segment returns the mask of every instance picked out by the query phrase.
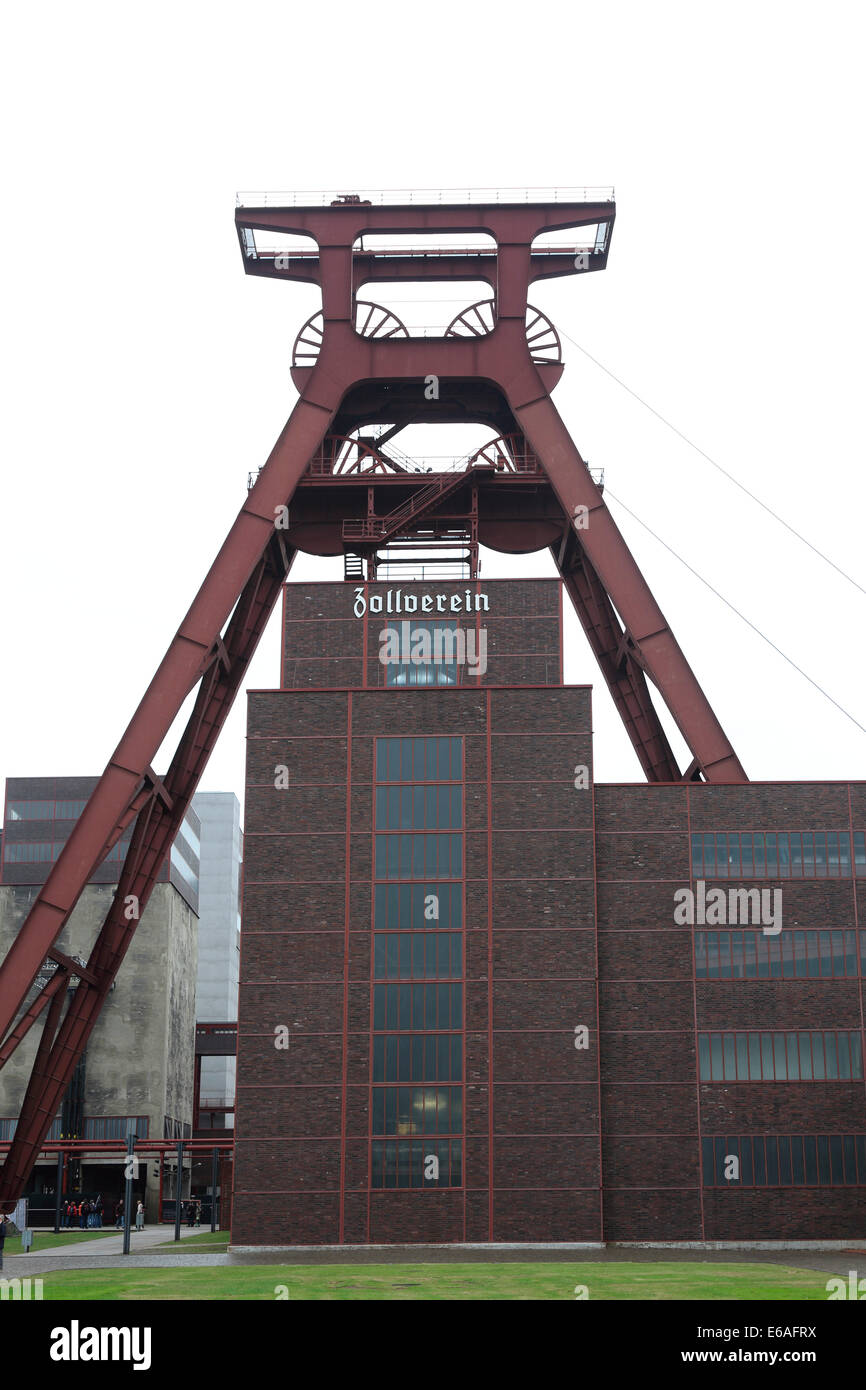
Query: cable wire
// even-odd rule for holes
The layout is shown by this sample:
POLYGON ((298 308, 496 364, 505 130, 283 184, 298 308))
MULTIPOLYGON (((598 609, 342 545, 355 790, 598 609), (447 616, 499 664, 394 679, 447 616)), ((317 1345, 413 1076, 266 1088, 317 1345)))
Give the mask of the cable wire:
POLYGON ((640 525, 667 551, 683 565, 753 631, 854 724, 861 732, 866 733, 866 728, 811 677, 804 671, 727 599, 677 552, 653 531, 651 527, 640 518, 605 486, 604 492, 605 498, 610 498, 640 525))
POLYGON ((561 334, 601 370, 725 477, 772 517, 864 595, 866 595, 866 589, 848 574, 829 557, 786 521, 750 490, 682 432, 567 333, 560 328, 561 334))

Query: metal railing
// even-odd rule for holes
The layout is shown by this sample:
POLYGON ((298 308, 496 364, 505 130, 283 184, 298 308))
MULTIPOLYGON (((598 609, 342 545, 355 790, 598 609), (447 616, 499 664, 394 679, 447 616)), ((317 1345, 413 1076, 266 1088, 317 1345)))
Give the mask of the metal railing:
POLYGON ((463 189, 415 189, 363 190, 347 194, 345 189, 324 190, 239 192, 236 197, 237 207, 267 207, 271 208, 341 206, 366 206, 497 205, 602 202, 614 202, 614 187, 595 187, 463 189))
MULTIPOLYGON (((374 259, 439 259, 451 257, 497 257, 498 247, 493 244, 486 246, 435 246, 413 245, 401 248, 383 247, 353 246, 353 256, 374 259)), ((289 270, 291 261, 317 261, 319 257, 319 248, 287 248, 254 240, 245 244, 245 253, 248 259, 258 259, 284 261, 285 265, 275 267, 289 270)), ((592 242, 575 243, 567 245, 548 245, 532 247, 532 258, 554 256, 573 257, 580 253, 594 254, 600 243, 596 236, 592 242)))

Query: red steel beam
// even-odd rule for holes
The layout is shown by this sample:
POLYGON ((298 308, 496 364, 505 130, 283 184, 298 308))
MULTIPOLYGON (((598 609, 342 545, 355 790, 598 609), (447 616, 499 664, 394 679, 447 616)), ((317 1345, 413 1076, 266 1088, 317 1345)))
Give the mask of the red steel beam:
POLYGON ((0 1200, 12 1198, 26 1182, 75 1067, 91 1033, 174 838, 287 575, 293 556, 272 526, 268 547, 245 587, 225 634, 215 645, 212 660, 208 661, 192 714, 165 779, 156 786, 150 802, 137 819, 112 906, 91 953, 87 968, 58 1030, 59 1010, 50 1015, 43 1030, 37 1063, 32 1072, 16 1132, 0 1176, 0 1200), (137 900, 135 914, 126 916, 131 895, 137 900))
POLYGON ((625 645, 625 635, 608 596, 587 557, 579 553, 571 565, 560 563, 560 547, 552 546, 551 552, 607 685, 648 781, 680 781, 680 770, 651 698, 644 674, 625 645))

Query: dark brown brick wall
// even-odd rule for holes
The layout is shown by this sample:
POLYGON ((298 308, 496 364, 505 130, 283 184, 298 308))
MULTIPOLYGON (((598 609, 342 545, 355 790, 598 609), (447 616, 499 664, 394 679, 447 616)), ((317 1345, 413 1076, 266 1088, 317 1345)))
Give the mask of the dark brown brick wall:
MULTIPOLYGON (((487 623, 491 668, 483 683, 447 689, 381 689, 376 625, 389 617, 371 614, 366 629, 368 688, 362 691, 364 624, 352 615, 354 585, 290 585, 286 600, 285 690, 254 693, 249 704, 247 829, 242 948, 234 1240, 246 1243, 815 1239, 863 1237, 866 1188, 721 1190, 702 1186, 701 1135, 866 1132, 865 1083, 700 1083, 697 1075, 696 1029, 863 1028, 862 980, 694 980, 692 928, 674 922, 674 890, 690 884, 689 834, 697 831, 847 829, 866 826, 866 790, 861 783, 574 787, 575 767, 593 765, 589 690, 559 686, 560 596, 558 583, 482 582, 491 610, 470 620, 487 623), (368 1190, 373 742, 376 736, 462 734, 465 754, 465 963, 464 1187, 454 1190, 368 1190), (289 1051, 274 1049, 274 1027, 289 1028, 289 1051), (274 788, 275 766, 288 767, 289 788, 274 788), (575 1048, 575 1028, 589 1028, 589 1048, 575 1048)), ((866 882, 849 880, 752 881, 783 889, 783 929, 854 928, 866 923, 866 882)), ((417 591, 462 593, 467 585, 430 584, 417 591)))
MULTIPOLYGON (((849 829, 847 785, 755 784, 742 787, 707 786, 663 787, 602 786, 595 789, 600 1022, 601 1030, 604 1227, 607 1240, 716 1240, 852 1238, 862 1232, 864 1188, 718 1191, 701 1187, 700 1135, 716 1133, 849 1133, 866 1131, 865 1083, 809 1083, 697 1084, 696 1029, 861 1028, 864 1013, 861 980, 693 980, 692 929, 674 923, 674 890, 690 883, 689 833, 695 831, 849 829)), ((750 881, 758 887, 782 887, 783 928, 851 927, 861 920, 866 894, 851 880, 763 880, 750 881)), ((851 805, 863 806, 857 788, 851 805)))
POLYGON ((592 792, 574 785, 574 767, 592 764, 588 690, 559 688, 531 692, 413 689, 354 692, 337 691, 258 693, 250 699, 237 1117, 236 1212, 255 1211, 263 1225, 252 1241, 280 1243, 281 1218, 270 1217, 260 1194, 272 1189, 276 1204, 295 1213, 299 1190, 309 1198, 302 1229, 313 1241, 333 1239, 335 1181, 344 1241, 511 1239, 534 1224, 538 1239, 600 1240, 600 1149, 592 792), (373 739, 394 734, 464 735, 466 812, 465 1190, 367 1192, 368 1147, 373 739), (283 1024, 289 1029, 289 1050, 274 1048, 274 1029, 283 1024), (590 1048, 575 1049, 575 1027, 589 1028, 590 1048), (288 768, 288 787, 274 787, 275 767, 288 768), (347 1148, 342 1188, 338 1163, 341 1132, 347 1148), (346 922, 346 840, 350 870, 346 922), (309 1236, 321 1209, 321 1234, 309 1236))
POLYGON ((476 689, 481 685, 558 685, 561 679, 561 581, 550 579, 518 583, 505 580, 463 582, 435 580, 428 584, 382 583, 361 586, 367 605, 366 616, 355 617, 358 586, 347 582, 296 584, 286 586, 283 619, 284 634, 282 688, 332 687, 336 688, 385 687, 386 672, 379 658, 381 630, 406 620, 454 619, 462 630, 485 628, 487 670, 473 675, 466 667, 458 672, 458 683, 476 689), (382 598, 382 613, 369 611, 373 597, 382 598), (475 597, 486 595, 488 611, 475 597), (387 612, 387 596, 390 590, 392 611, 387 612), (413 611, 407 610, 407 600, 417 603, 413 611), (445 596, 442 608, 437 605, 438 595, 445 596), (431 602, 423 607, 425 595, 431 602), (469 589, 470 607, 465 598, 469 589))

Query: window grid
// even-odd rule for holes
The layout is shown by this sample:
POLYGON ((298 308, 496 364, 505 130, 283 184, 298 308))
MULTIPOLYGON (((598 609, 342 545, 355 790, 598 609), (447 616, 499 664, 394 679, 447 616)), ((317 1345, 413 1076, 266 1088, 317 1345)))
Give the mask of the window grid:
POLYGON ((454 879, 462 876, 463 840, 462 834, 445 831, 431 831, 415 834, 388 831, 375 834, 375 879, 382 880, 454 879))
POLYGON ((378 1084, 431 1082, 441 1083, 462 1082, 462 1037, 461 1033, 390 1034, 385 1033, 374 1036, 373 1061, 373 1081, 378 1084))
MULTIPOLYGON (((695 936, 695 979, 795 979, 858 978, 857 933, 850 929, 785 930, 777 936, 769 936, 758 930, 696 931, 695 936)), ((861 953, 866 944, 861 940, 861 953)))
POLYGON ((379 980, 399 980, 462 979, 462 933, 458 932, 375 932, 374 937, 374 979, 379 980))
POLYGON ((846 1081, 863 1079, 862 1042, 860 1032, 853 1030, 782 1031, 703 1032, 698 1034, 699 1080, 713 1083, 739 1081, 846 1081))
POLYGON ((463 834, 463 743, 461 738, 375 739, 373 933, 371 980, 370 1187, 462 1187, 463 1073, 463 834), (411 1141, 407 1136, 433 1136, 411 1141))
POLYGON ((437 1157, 439 1165, 438 1187, 462 1187, 462 1143, 461 1139, 441 1140, 372 1140, 372 1167, 382 1175, 381 1186, 385 1188, 404 1187, 423 1187, 431 1185, 424 1175, 424 1169, 431 1156, 437 1157))
POLYGON ((757 1136, 703 1136, 702 1141, 703 1186, 708 1187, 738 1187, 797 1186, 820 1187, 866 1185, 866 1134, 815 1135, 757 1136), (726 1159, 735 1156, 739 1164, 739 1175, 736 1179, 725 1177, 726 1159))
POLYGON ((433 921, 439 930, 461 930, 463 925, 463 881, 438 881, 434 883, 376 883, 374 890, 374 928, 375 932, 397 930, 429 930, 433 921), (434 918, 427 914, 435 910, 439 915, 434 918))
POLYGON ((735 879, 841 877, 866 876, 866 832, 814 831, 810 832, 730 832, 696 833, 691 835, 691 871, 694 878, 731 878, 735 879))
POLYGON ((393 1085, 373 1087, 372 1124, 374 1137, 407 1136, 432 1134, 444 1137, 462 1136, 462 1086, 419 1086, 393 1085))
POLYGON ((378 787, 376 791, 376 821, 378 828, 386 830, 425 830, 462 829, 463 794, 462 783, 442 783, 422 784, 418 783, 378 787))
POLYGON ((375 779, 377 783, 402 782, 462 782, 463 774, 462 737, 413 738, 381 738, 376 740, 375 765, 375 779))

